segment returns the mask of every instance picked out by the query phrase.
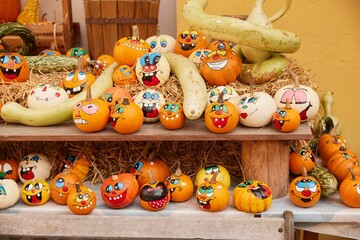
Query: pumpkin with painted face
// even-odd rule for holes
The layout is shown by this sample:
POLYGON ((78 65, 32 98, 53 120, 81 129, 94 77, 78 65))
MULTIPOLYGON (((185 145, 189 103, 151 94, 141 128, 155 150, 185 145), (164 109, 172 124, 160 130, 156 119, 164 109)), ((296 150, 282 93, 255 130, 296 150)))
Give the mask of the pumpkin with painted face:
POLYGON ((235 105, 228 101, 223 101, 224 92, 222 92, 219 97, 217 101, 210 104, 206 107, 205 112, 205 124, 208 129, 212 132, 217 133, 227 133, 233 131, 237 127, 239 120, 239 115, 235 105))
POLYGON ((224 210, 228 206, 230 199, 230 194, 227 186, 226 186, 221 182, 216 181, 217 176, 214 174, 211 179, 207 179, 197 187, 196 194, 197 203, 203 210, 211 212, 216 212, 224 210))
POLYGON ((198 67, 196 68, 200 68, 200 65, 202 61, 206 58, 211 51, 210 49, 200 49, 193 51, 189 56, 188 58, 198 67))
POLYGON ((95 132, 103 130, 106 126, 109 120, 110 110, 107 103, 100 98, 94 99, 91 98, 91 92, 89 87, 87 92, 87 96, 85 100, 79 101, 75 106, 72 113, 74 123, 77 128, 84 132, 95 132))
POLYGON ((28 108, 35 109, 41 109, 50 108, 54 106, 58 105, 68 100, 69 96, 67 92, 62 88, 56 85, 52 84, 40 84, 35 87, 31 89, 27 99, 27 102, 28 108))
POLYGON ((147 89, 140 92, 135 96, 134 101, 141 109, 143 113, 144 117, 144 122, 155 122, 159 121, 160 114, 160 110, 161 106, 165 104, 165 99, 163 95, 159 92, 155 90, 149 89, 147 89))
POLYGON ((174 50, 175 53, 180 54, 186 57, 189 57, 192 52, 199 49, 203 49, 207 48, 207 42, 206 38, 204 34, 198 31, 192 30, 186 30, 182 32, 177 36, 175 45, 174 50))
POLYGON ((183 202, 189 200, 193 194, 194 189, 194 185, 193 182, 189 176, 181 172, 180 168, 178 169, 177 169, 175 173, 168 177, 165 182, 170 192, 170 201, 177 202, 183 202))
POLYGON ((305 168, 307 172, 311 171, 314 167, 315 165, 316 157, 312 150, 305 145, 307 144, 301 144, 296 147, 291 148, 289 159, 289 168, 290 172, 296 175, 301 175, 302 173, 302 167, 306 167, 305 168))
POLYGON ((47 156, 43 154, 37 153, 30 153, 32 154, 25 155, 19 163, 18 173, 19 177, 19 178, 23 183, 26 181, 30 180, 39 179, 46 180, 50 175, 52 166, 47 156))
POLYGON ((219 50, 230 50, 236 45, 233 42, 225 40, 221 40, 213 39, 208 45, 208 49, 212 50, 210 51, 219 50))
POLYGON ((22 187, 21 190, 21 197, 24 203, 25 203, 31 206, 36 206, 45 204, 50 198, 50 185, 45 181, 40 179, 36 179, 34 180, 30 180, 25 182, 22 187))
POLYGON ((175 45, 176 41, 172 36, 164 34, 160 34, 159 28, 158 31, 157 35, 152 36, 148 37, 145 41, 150 45, 152 51, 161 53, 162 52, 173 52, 174 50, 175 45))
POLYGON ((90 56, 86 49, 85 49, 81 47, 74 47, 72 48, 66 52, 66 56, 71 57, 77 58, 81 58, 84 66, 88 66, 90 62, 90 56))
POLYGON ((105 180, 102 184, 100 189, 102 198, 106 205, 112 208, 123 208, 133 203, 137 196, 139 190, 139 186, 137 181, 133 175, 129 173, 119 173, 121 174, 113 175, 105 180))
POLYGON ((17 184, 14 180, 10 179, 0 179, 0 209, 5 209, 10 207, 14 205, 18 200, 20 196, 20 190, 17 184))
POLYGON ((75 189, 75 184, 81 182, 79 178, 76 174, 70 172, 69 170, 65 169, 64 171, 56 175, 52 181, 51 185, 50 186, 51 198, 57 203, 61 205, 66 205, 67 203, 67 198, 69 194, 72 189, 75 189))
POLYGON ((208 92, 208 104, 210 104, 217 101, 219 98, 219 96, 222 92, 223 96, 223 101, 230 101, 230 99, 232 103, 236 102, 236 98, 237 99, 239 95, 238 94, 234 88, 230 86, 219 86, 217 87, 211 88, 208 92))
POLYGON ((63 160, 60 164, 60 173, 64 171, 65 169, 69 169, 70 172, 76 174, 82 182, 85 179, 89 171, 90 171, 91 163, 89 159, 86 155, 82 153, 70 152, 63 160))
POLYGON ((152 53, 147 53, 143 55, 136 63, 136 68, 135 70, 137 78, 144 86, 149 87, 157 87, 162 85, 167 82, 170 76, 170 67, 169 63, 166 58, 159 53, 155 52, 150 52, 152 53))
POLYGON ((349 176, 342 181, 339 188, 339 193, 341 201, 346 205, 350 207, 356 208, 360 208, 360 178, 359 176, 354 174, 353 170, 350 167, 349 172, 350 176, 349 176))
POLYGON ((2 40, 0 40, 0 45, 4 47, 4 52, 0 52, 0 80, 1 82, 1 78, 4 82, 24 82, 28 80, 30 72, 30 70, 27 62, 23 56, 19 54, 14 52, 10 52, 9 46, 2 40))
POLYGON ((128 102, 134 102, 134 100, 129 91, 124 88, 119 86, 114 86, 116 87, 111 87, 105 90, 105 91, 100 98, 105 101, 108 105, 108 106, 111 110, 114 106, 115 108, 116 103, 122 103, 125 97, 126 98, 130 101, 128 102))
POLYGON ((132 85, 136 83, 137 82, 137 78, 135 70, 131 67, 127 65, 120 65, 116 67, 112 75, 112 79, 115 86, 132 85))
POLYGON ((113 56, 106 54, 102 54, 104 55, 100 55, 96 60, 93 69, 94 75, 97 76, 101 75, 105 69, 111 65, 116 60, 113 57, 113 56))
POLYGON ((204 179, 210 179, 213 177, 212 176, 216 175, 216 181, 221 182, 226 186, 229 188, 231 183, 231 178, 229 173, 227 169, 221 165, 211 165, 203 168, 198 171, 195 180, 195 182, 198 186, 206 180, 204 179))
POLYGON ((290 104, 288 103, 285 107, 279 108, 275 112, 272 117, 272 123, 275 129, 281 132, 292 132, 296 130, 300 125, 301 121, 300 115, 296 109, 291 108, 290 104))
POLYGON ((173 130, 182 128, 186 120, 186 118, 183 109, 182 103, 169 101, 164 104, 160 109, 160 121, 162 125, 163 126, 167 129, 173 130))
POLYGON ((299 176, 292 180, 292 181, 289 185, 289 189, 288 191, 291 202, 300 207, 304 207, 305 208, 314 206, 319 200, 321 195, 321 187, 318 181, 314 178, 310 176, 308 176, 305 167, 301 168, 303 169, 302 176, 299 176))
POLYGON ((266 184, 260 181, 254 180, 247 180, 242 182, 235 187, 233 193, 233 202, 236 208, 242 211, 252 213, 259 213, 265 211, 271 207, 272 201, 272 193, 270 187, 266 184))
POLYGON ((241 72, 242 66, 242 60, 234 51, 230 50, 215 50, 208 54, 206 59, 205 58, 200 65, 200 73, 206 82, 212 86, 224 86, 228 84, 236 81, 241 72))
POLYGON ((55 50, 57 49, 56 42, 53 41, 51 44, 50 48, 42 50, 39 54, 39 56, 58 56, 62 55, 59 51, 55 50))
POLYGON ((19 163, 14 159, 10 158, 6 159, 0 159, 0 179, 11 179, 15 181, 16 181, 19 179, 18 170, 19 163))
POLYGON ((89 87, 95 82, 96 78, 91 72, 85 70, 82 61, 82 57, 79 58, 78 66, 77 70, 71 72, 61 81, 60 85, 68 94, 70 98, 80 93, 89 87))
POLYGON ((90 188, 86 186, 75 183, 75 188, 71 190, 67 198, 67 205, 70 210, 75 214, 82 215, 86 215, 90 213, 95 209, 96 205, 96 195, 94 191, 90 188))

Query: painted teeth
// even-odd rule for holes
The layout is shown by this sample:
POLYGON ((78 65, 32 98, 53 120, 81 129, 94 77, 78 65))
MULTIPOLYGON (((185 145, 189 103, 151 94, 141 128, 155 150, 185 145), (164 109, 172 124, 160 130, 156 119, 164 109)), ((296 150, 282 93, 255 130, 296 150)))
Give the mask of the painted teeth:
POLYGON ((216 62, 211 62, 207 63, 208 67, 212 69, 213 70, 219 70, 223 69, 226 65, 228 61, 228 59, 227 59, 225 60, 224 60, 216 62))
POLYGON ((175 120, 175 118, 179 118, 179 114, 178 113, 173 117, 168 117, 164 115, 162 115, 162 118, 165 118, 167 120, 171 119, 169 120, 175 120))
POLYGON ((156 103, 152 103, 148 104, 149 103, 144 103, 144 105, 142 106, 147 107, 155 108, 156 107, 156 103))
POLYGON ((144 74, 146 77, 153 76, 156 74, 153 72, 145 72, 144 74))
POLYGON ((85 206, 76 206, 77 209, 83 210, 89 208, 91 208, 89 207, 93 204, 92 200, 90 203, 85 206))
POLYGON ((137 51, 141 51, 148 50, 146 48, 142 48, 142 47, 135 46, 126 42, 125 41, 124 45, 137 51))
POLYGON ((110 201, 113 200, 117 200, 122 198, 122 194, 118 196, 113 197, 115 198, 110 197, 108 198, 110 201))
POLYGON ((77 124, 88 124, 88 122, 86 120, 82 119, 74 119, 74 123, 77 124))

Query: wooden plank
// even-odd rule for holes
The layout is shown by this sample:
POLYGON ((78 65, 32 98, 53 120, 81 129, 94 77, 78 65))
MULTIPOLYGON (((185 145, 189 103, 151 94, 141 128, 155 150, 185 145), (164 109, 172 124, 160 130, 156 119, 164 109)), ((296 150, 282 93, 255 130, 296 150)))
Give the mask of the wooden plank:
MULTIPOLYGON (((152 20, 157 21, 158 19, 160 3, 160 0, 150 0, 149 15, 149 20, 152 20)), ((157 34, 157 23, 149 23, 148 25, 148 29, 146 38, 157 34)))
POLYGON ((72 48, 73 47, 74 39, 73 22, 72 9, 71 0, 62 0, 62 7, 63 19, 64 29, 63 33, 64 37, 64 47, 66 51, 72 48))
MULTIPOLYGON (((118 18, 126 20, 127 19, 134 19, 135 15, 135 5, 134 0, 118 0, 118 18)), ((125 37, 133 36, 132 35, 132 24, 128 23, 123 23, 125 24, 118 24, 118 39, 125 37)))
MULTIPOLYGON (((88 23, 86 23, 87 38, 88 42, 88 48, 89 54, 92 58, 92 56, 94 49, 94 45, 92 29, 92 24, 88 23)), ((90 0, 84 0, 84 10, 85 16, 86 18, 90 18, 90 0)))
MULTIPOLYGON (((104 51, 103 29, 103 28, 102 24, 98 24, 94 23, 91 27, 92 27, 92 31, 93 49, 91 55, 91 57, 93 60, 96 56, 100 56, 104 51)), ((93 19, 101 19, 102 15, 101 14, 101 0, 90 0, 90 17, 93 19)))
MULTIPOLYGON (((135 0, 135 18, 138 19, 142 20, 147 19, 149 18, 149 14, 150 2, 147 0, 135 0)), ((136 24, 138 27, 139 31, 139 35, 140 39, 146 39, 147 33, 147 24, 145 23, 138 23, 136 24)))
MULTIPOLYGON (((103 24, 103 53, 101 54, 107 54, 112 55, 113 53, 113 49, 115 44, 118 39, 118 33, 117 24, 113 23, 109 23, 107 24, 103 24)), ((113 19, 117 18, 117 1, 113 0, 102 0, 101 3, 101 10, 102 18, 105 19, 113 19)), ((96 55, 94 59, 100 56, 96 55)))

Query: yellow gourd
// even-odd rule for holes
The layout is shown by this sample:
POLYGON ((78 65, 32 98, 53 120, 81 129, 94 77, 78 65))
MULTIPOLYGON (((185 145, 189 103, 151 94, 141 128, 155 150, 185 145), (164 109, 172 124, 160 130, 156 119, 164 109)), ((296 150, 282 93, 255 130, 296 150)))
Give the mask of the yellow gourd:
POLYGON ((23 9, 19 15, 17 19, 17 22, 21 24, 32 24, 40 21, 39 10, 39 0, 27 0, 25 5, 23 9))

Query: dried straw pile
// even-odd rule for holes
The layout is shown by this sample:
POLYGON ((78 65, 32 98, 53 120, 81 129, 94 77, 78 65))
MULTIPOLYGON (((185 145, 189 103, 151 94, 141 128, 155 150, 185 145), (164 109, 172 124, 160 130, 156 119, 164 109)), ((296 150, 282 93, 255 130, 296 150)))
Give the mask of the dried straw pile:
MULTIPOLYGON (((86 180, 96 184, 100 183, 111 174, 128 171, 135 161, 141 159, 146 159, 152 151, 157 151, 161 159, 165 160, 173 173, 179 166, 184 173, 188 174, 194 179, 197 171, 203 167, 215 164, 219 164, 228 169, 235 184, 243 180, 240 150, 241 145, 240 142, 228 141, 207 141, 185 142, 152 142, 150 138, 148 142, 41 142, 0 142, 0 150, 6 152, 9 156, 19 160, 27 154, 34 152, 41 152, 47 155, 50 160, 53 164, 52 178, 58 173, 60 163, 66 156, 69 151, 74 151, 85 152, 92 161, 91 171, 86 180)), ((30 89, 40 83, 48 83, 52 82, 56 84, 60 82, 62 78, 66 76, 66 72, 60 73, 46 74, 32 74, 28 82, 24 83, 16 83, 5 85, 0 83, 0 97, 6 101, 16 101, 25 106, 28 93, 30 89)), ((163 94, 167 100, 182 100, 182 90, 176 78, 173 75, 170 80, 157 90, 163 94)), ((292 82, 290 75, 285 73, 271 82, 264 84, 255 86, 254 91, 264 91, 272 95, 281 87, 292 82)), ((316 89, 316 85, 311 79, 309 72, 302 68, 294 59, 290 59, 290 67, 293 72, 299 76, 300 84, 310 86, 316 89)), ((249 86, 237 82, 230 85, 240 94, 250 91, 249 86)), ((134 95, 145 88, 141 84, 125 87, 134 95)))

